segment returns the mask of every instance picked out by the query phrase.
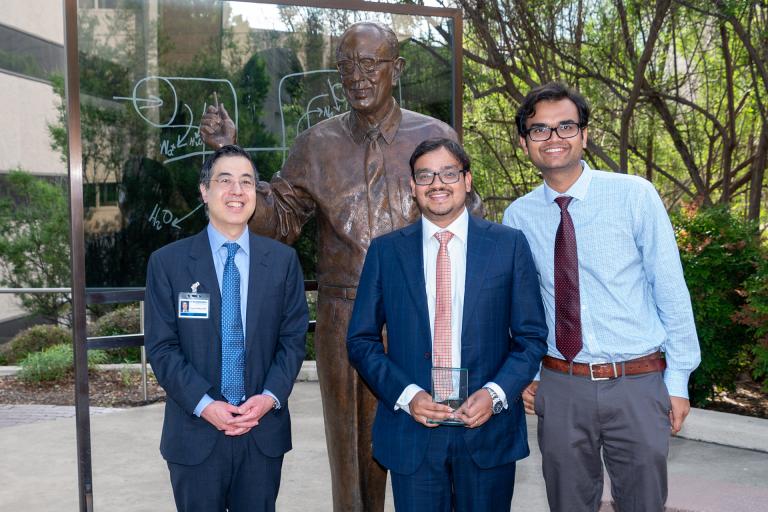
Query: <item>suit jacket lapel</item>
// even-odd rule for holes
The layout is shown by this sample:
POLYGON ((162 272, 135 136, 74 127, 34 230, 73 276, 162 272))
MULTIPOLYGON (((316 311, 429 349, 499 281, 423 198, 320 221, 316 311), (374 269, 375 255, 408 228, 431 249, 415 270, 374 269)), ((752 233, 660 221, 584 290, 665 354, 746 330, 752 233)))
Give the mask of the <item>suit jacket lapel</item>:
MULTIPOLYGON (((426 327, 426 332, 430 334, 429 323, 429 315, 427 303, 426 286, 424 279, 424 261, 422 237, 422 225, 420 220, 399 231, 403 238, 397 245, 398 259, 402 269, 405 283, 409 283, 408 289, 416 308, 417 318, 424 319, 422 327, 426 327)), ((431 345, 429 336, 427 336, 428 345, 431 345)))
POLYGON ((210 295, 209 312, 209 318, 215 337, 210 341, 216 345, 211 351, 215 358, 214 363, 220 382, 221 362, 221 334, 220 330, 221 320, 221 293, 216 273, 207 230, 203 228, 203 231, 196 235, 190 250, 189 271, 192 279, 200 283, 197 292, 206 293, 210 295))
POLYGON ((265 248, 253 234, 250 234, 250 255, 248 293, 246 309, 246 327, 245 340, 246 354, 250 348, 250 344, 254 342, 259 322, 259 312, 262 310, 261 305, 264 295, 263 291, 265 282, 269 279, 269 250, 265 248))
POLYGON ((464 304, 462 326, 462 340, 464 339, 466 328, 474 312, 478 299, 495 246, 495 241, 486 235, 490 224, 474 218, 470 214, 468 226, 467 255, 465 285, 464 304))

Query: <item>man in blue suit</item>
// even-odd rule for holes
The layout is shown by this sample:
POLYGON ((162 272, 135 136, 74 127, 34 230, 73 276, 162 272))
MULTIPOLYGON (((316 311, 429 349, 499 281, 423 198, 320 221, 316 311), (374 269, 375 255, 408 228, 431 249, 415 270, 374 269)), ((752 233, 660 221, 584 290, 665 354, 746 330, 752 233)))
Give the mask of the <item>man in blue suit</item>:
POLYGON ((209 226, 199 234, 168 245, 151 254, 147 273, 145 342, 154 373, 168 395, 160 449, 169 466, 175 501, 178 511, 275 511, 283 454, 292 448, 288 398, 304 357, 308 313, 301 269, 294 250, 276 241, 251 234, 246 228, 255 206, 256 169, 247 153, 237 146, 223 146, 205 162, 200 175, 200 191, 209 216, 209 226))
POLYGON ((510 510, 516 461, 529 455, 521 394, 545 354, 547 331, 535 266, 523 233, 469 215, 464 204, 472 182, 469 159, 459 144, 446 139, 432 139, 419 144, 411 157, 411 189, 422 213, 421 221, 372 241, 363 268, 347 340, 350 361, 379 399, 372 437, 374 457, 390 471, 395 504, 397 511, 450 511, 497 512, 510 510), (467 367, 469 398, 456 410, 431 400, 432 367, 467 367), (436 425, 448 419, 459 420, 464 426, 436 425), (387 348, 381 329, 386 325, 387 348))

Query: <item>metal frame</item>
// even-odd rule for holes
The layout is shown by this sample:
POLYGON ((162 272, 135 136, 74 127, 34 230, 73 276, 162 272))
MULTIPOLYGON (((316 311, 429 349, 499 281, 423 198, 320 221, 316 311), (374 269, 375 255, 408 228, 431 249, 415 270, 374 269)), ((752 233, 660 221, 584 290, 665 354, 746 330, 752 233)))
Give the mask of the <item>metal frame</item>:
MULTIPOLYGON (((85 512, 93 511, 93 490, 87 355, 88 349, 143 344, 143 334, 116 337, 88 339, 86 329, 86 304, 93 303, 143 301, 144 289, 130 289, 86 292, 85 273, 83 174, 80 108, 80 83, 79 78, 77 0, 62 0, 64 12, 64 31, 66 68, 65 81, 67 126, 70 215, 70 244, 72 287, 73 337, 75 380, 76 433, 77 447, 79 511, 85 512)), ((445 8, 371 2, 356 0, 294 0, 290 1, 268 0, 255 0, 251 3, 261 3, 316 7, 440 17, 453 19, 453 99, 452 124, 460 139, 462 135, 463 86, 462 81, 462 36, 463 32, 462 11, 457 8, 445 8)), ((316 289, 316 283, 308 282, 306 286, 307 290, 316 289)), ((310 322, 310 330, 314 331, 314 322, 310 322)))

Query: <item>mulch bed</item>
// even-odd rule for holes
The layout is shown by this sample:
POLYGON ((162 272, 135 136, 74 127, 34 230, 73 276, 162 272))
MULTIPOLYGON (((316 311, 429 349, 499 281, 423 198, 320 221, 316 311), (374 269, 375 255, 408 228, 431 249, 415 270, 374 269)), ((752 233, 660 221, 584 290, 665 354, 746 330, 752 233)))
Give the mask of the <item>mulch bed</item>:
MULTIPOLYGON (((96 407, 134 407, 165 400, 165 393, 150 372, 148 379, 148 399, 145 403, 142 396, 140 372, 124 370, 89 371, 90 405, 96 407)), ((26 383, 14 376, 0 377, 0 404, 29 404, 74 405, 74 376, 70 376, 64 380, 52 383, 26 383)), ((738 383, 735 391, 722 391, 706 409, 768 419, 768 393, 764 393, 758 384, 751 381, 746 380, 738 383)))
MULTIPOLYGON (((152 373, 148 374, 147 401, 143 400, 141 384, 141 373, 137 371, 121 370, 89 371, 89 383, 90 405, 96 407, 116 407, 120 408, 141 406, 165 400, 165 392, 157 383, 152 373)), ((74 374, 58 382, 26 383, 14 376, 0 377, 0 404, 36 404, 59 405, 74 405, 74 374)))

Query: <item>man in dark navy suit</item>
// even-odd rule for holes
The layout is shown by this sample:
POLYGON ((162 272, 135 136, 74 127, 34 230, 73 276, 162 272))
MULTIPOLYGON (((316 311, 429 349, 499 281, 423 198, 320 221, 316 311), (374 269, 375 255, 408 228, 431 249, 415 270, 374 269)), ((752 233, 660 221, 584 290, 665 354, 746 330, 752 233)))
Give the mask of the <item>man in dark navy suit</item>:
POLYGON ((223 146, 205 162, 200 175, 200 191, 209 216, 209 226, 199 234, 161 248, 151 255, 147 273, 145 342, 154 373, 168 395, 160 449, 168 464, 176 505, 179 511, 274 511, 284 453, 291 449, 290 418, 287 401, 304 356, 308 314, 301 269, 294 250, 276 241, 251 234, 246 227, 255 205, 256 170, 247 153, 237 146, 223 146))
POLYGON ((446 511, 498 512, 510 510, 516 461, 529 455, 521 394, 545 354, 547 330, 536 271, 526 239, 522 233, 469 215, 464 204, 472 182, 469 159, 459 144, 447 139, 432 139, 419 144, 411 157, 411 189, 423 215, 419 222, 373 240, 366 257, 346 343, 350 361, 379 399, 372 437, 375 458, 390 470, 396 510, 400 511, 446 511), (457 409, 432 401, 432 367, 467 368, 469 398, 457 409), (448 420, 461 423, 459 427, 435 423, 448 420), (386 350, 381 332, 385 325, 388 339, 386 350))

